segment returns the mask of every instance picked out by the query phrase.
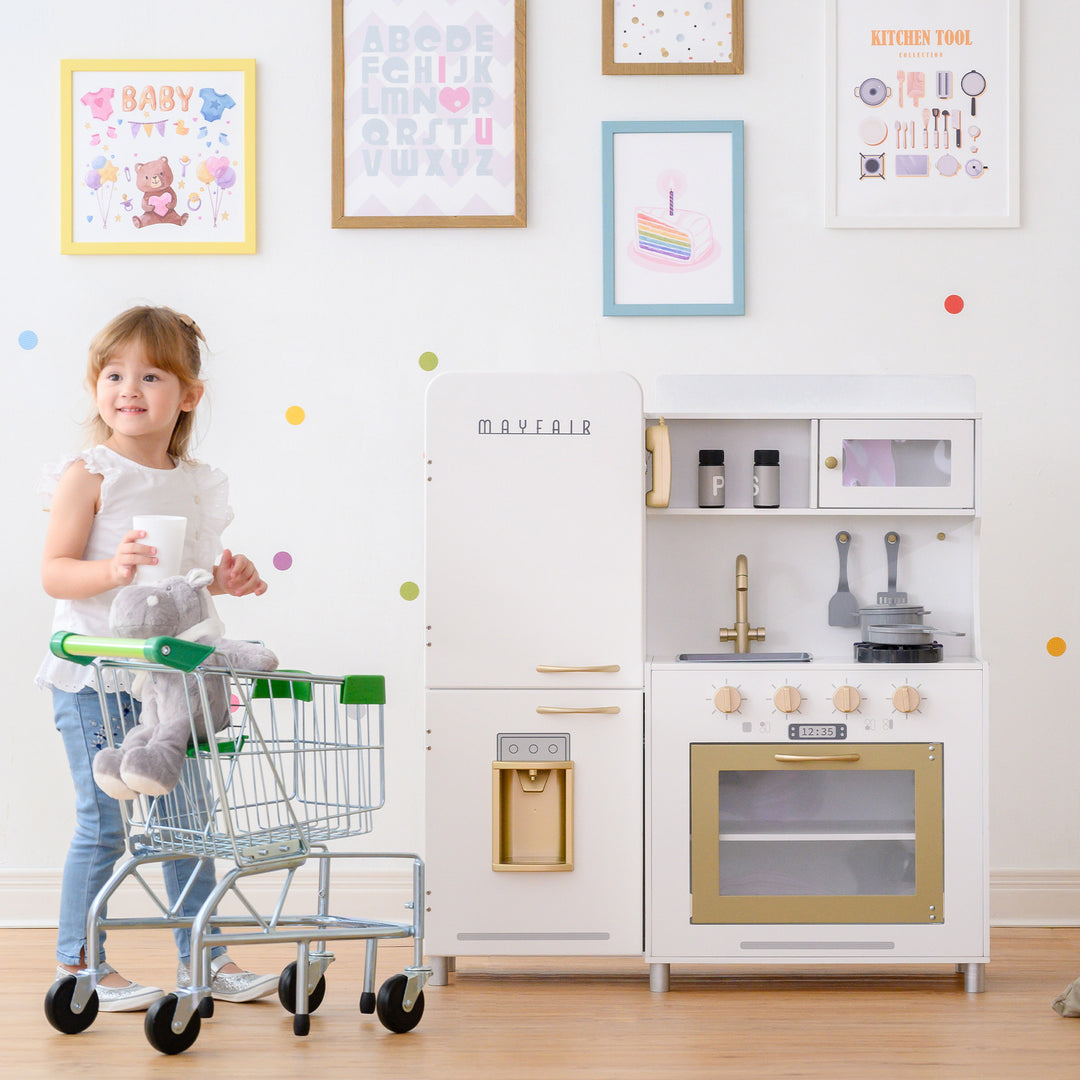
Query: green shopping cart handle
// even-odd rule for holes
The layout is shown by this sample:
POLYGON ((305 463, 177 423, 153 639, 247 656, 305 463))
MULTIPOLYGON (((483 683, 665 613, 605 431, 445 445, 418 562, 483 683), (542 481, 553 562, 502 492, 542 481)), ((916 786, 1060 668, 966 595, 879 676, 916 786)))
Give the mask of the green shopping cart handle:
POLYGON ((81 636, 69 632, 59 631, 50 639, 50 650, 55 656, 86 666, 97 658, 142 660, 184 671, 191 671, 215 652, 213 646, 162 636, 143 640, 81 636))

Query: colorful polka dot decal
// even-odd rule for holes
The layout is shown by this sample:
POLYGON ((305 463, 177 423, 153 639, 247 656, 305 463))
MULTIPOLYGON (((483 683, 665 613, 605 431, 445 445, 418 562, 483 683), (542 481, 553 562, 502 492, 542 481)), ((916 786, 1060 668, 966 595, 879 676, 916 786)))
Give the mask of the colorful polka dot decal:
POLYGON ((436 354, 426 350, 419 358, 418 362, 421 369, 425 371, 432 371, 438 366, 438 358, 436 354))
POLYGON ((273 557, 272 561, 275 568, 280 571, 287 571, 293 566, 293 559, 291 554, 286 551, 279 551, 273 557))
POLYGON ((415 582, 407 581, 400 586, 399 593, 404 600, 409 601, 413 601, 418 598, 420 592, 419 587, 415 582))
POLYGON ((1060 657, 1065 653, 1067 646, 1065 640, 1059 637, 1052 637, 1047 643, 1046 647, 1049 654, 1054 657, 1060 657))
POLYGON ((39 340, 37 334, 30 330, 26 330, 19 334, 18 340, 19 346, 25 350, 30 350, 36 347, 39 340))
POLYGON ((958 314, 964 309, 964 302, 963 298, 956 294, 952 294, 947 297, 944 302, 944 306, 946 311, 951 314, 958 314))
POLYGON ((286 409, 285 418, 288 423, 295 426, 303 423, 306 415, 303 408, 297 405, 293 405, 286 409))

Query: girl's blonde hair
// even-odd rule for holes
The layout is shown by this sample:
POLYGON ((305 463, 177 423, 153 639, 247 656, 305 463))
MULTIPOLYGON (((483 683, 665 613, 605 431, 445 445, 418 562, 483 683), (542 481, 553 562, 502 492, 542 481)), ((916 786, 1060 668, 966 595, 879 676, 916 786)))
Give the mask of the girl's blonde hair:
MULTIPOLYGON (((88 360, 86 382, 91 394, 95 394, 98 377, 104 368, 126 345, 135 340, 142 342, 148 362, 155 367, 175 375, 185 390, 201 385, 201 363, 200 342, 205 343, 205 338, 194 320, 167 307, 138 306, 121 313, 97 334, 90 346, 88 360)), ((194 428, 195 413, 193 409, 180 412, 168 446, 168 454, 179 459, 187 459, 194 428)), ((96 410, 88 422, 89 439, 92 444, 99 444, 111 437, 112 431, 96 410)))

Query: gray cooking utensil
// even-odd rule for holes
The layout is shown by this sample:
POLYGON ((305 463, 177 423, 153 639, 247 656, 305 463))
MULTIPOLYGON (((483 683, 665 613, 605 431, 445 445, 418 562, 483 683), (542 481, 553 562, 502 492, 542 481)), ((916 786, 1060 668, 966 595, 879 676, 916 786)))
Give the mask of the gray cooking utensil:
POLYGON ((885 540, 888 568, 888 591, 877 593, 877 603, 886 605, 907 604, 908 598, 906 592, 901 592, 896 589, 897 577, 897 568, 899 541, 899 534, 891 531, 885 534, 885 540))
POLYGON ((828 626, 853 627, 859 625, 859 604, 849 588, 847 577, 847 564, 851 538, 850 532, 842 531, 837 533, 835 538, 839 555, 839 580, 837 592, 831 597, 828 607, 828 626))

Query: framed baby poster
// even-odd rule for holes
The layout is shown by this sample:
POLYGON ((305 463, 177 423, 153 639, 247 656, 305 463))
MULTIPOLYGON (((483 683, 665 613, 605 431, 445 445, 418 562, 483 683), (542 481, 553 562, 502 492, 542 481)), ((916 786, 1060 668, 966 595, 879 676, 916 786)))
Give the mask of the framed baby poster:
POLYGON ((675 6, 662 2, 648 5, 637 0, 602 0, 602 73, 610 75, 650 75, 743 74, 743 0, 684 0, 675 6))
POLYGON ((834 227, 1010 227, 1019 225, 1019 145, 1018 130, 1019 66, 1019 0, 828 0, 828 124, 826 225, 834 227))
POLYGON ((62 161, 61 252, 73 254, 252 253, 256 250, 255 187, 255 60, 66 60, 61 62, 62 161))
POLYGON ((604 315, 744 315, 743 126, 741 121, 619 121, 603 123, 604 315))
POLYGON ((519 0, 333 0, 332 179, 332 227, 337 228, 436 227, 524 227, 526 223, 526 2, 519 0))

